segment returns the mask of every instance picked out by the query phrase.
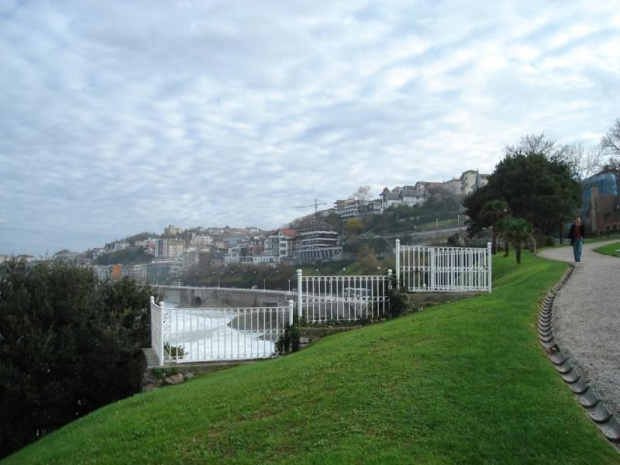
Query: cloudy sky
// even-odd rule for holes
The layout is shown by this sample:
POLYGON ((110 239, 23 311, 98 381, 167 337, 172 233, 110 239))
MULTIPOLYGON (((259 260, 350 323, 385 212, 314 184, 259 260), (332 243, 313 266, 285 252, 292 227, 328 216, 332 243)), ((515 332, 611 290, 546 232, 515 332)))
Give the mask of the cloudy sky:
POLYGON ((346 198, 361 185, 370 185, 374 197, 385 187, 449 179, 468 169, 492 172, 506 145, 518 143, 523 135, 542 133, 563 143, 579 141, 592 146, 620 115, 620 9, 616 1, 465 1, 365 0, 153 1, 0 0, 0 253, 50 254, 64 248, 81 251, 142 231, 162 232, 164 226, 253 226, 272 229, 313 210, 292 207, 346 198))

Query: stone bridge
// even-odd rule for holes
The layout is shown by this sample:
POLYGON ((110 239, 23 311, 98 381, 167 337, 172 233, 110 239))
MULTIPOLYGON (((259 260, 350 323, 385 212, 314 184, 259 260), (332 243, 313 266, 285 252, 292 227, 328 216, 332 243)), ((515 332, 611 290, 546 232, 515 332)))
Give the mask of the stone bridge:
POLYGON ((287 305, 289 300, 297 301, 297 293, 293 292, 255 289, 245 289, 214 287, 165 286, 157 285, 151 286, 162 292, 166 301, 174 303, 180 307, 184 308, 210 306, 209 303, 215 301, 224 303, 231 307, 252 307, 275 306, 283 306, 287 305))

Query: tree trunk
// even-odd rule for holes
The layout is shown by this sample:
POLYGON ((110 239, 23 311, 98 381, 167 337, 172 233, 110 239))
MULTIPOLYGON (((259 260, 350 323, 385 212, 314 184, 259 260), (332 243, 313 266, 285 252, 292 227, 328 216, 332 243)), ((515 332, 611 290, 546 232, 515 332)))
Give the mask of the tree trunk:
POLYGON ((497 234, 495 227, 493 227, 492 238, 492 250, 491 248, 492 255, 495 255, 497 252, 498 239, 497 234))
POLYGON ((522 247, 519 245, 515 245, 516 257, 517 264, 520 264, 521 262, 521 255, 522 247))
POLYGON ((508 257, 509 255, 509 243, 508 241, 504 241, 505 252, 504 257, 508 257))
POLYGON ((559 244, 562 245, 563 243, 563 230, 562 223, 560 223, 559 226, 559 244))

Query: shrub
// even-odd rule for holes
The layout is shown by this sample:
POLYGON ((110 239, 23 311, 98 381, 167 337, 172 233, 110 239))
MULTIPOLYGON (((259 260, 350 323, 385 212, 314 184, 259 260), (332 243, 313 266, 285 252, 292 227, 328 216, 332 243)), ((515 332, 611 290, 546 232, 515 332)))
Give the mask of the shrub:
POLYGON ((299 351, 300 339, 299 325, 296 319, 292 325, 286 325, 284 333, 278 340, 276 343, 276 349, 279 355, 284 355, 290 353, 299 351))
POLYGON ((149 296, 153 294, 152 290, 127 279, 111 282, 98 282, 90 270, 66 264, 40 264, 28 269, 24 262, 11 261, 0 264, 0 381, 0 458, 66 424, 102 406, 140 392, 145 366, 141 351, 149 343, 149 296))
POLYGON ((396 317, 406 313, 409 308, 408 293, 403 285, 397 286, 396 277, 392 276, 388 293, 389 298, 388 317, 396 317))

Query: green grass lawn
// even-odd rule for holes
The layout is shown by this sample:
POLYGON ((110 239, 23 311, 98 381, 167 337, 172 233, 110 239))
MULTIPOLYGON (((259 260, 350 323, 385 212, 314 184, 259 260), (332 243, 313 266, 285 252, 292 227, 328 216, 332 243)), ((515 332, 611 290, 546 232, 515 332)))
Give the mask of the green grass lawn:
POLYGON ((613 256, 617 256, 616 254, 616 250, 620 249, 620 242, 616 242, 611 244, 594 249, 594 251, 603 254, 613 256))
POLYGON ((620 457, 589 420, 546 357, 539 344, 535 327, 540 300, 566 269, 566 265, 525 255, 521 266, 498 255, 494 261, 495 287, 493 293, 439 306, 415 314, 326 338, 298 353, 278 359, 239 367, 193 379, 185 384, 138 395, 99 410, 46 437, 7 459, 5 464, 172 463, 410 464, 620 464, 620 457))

